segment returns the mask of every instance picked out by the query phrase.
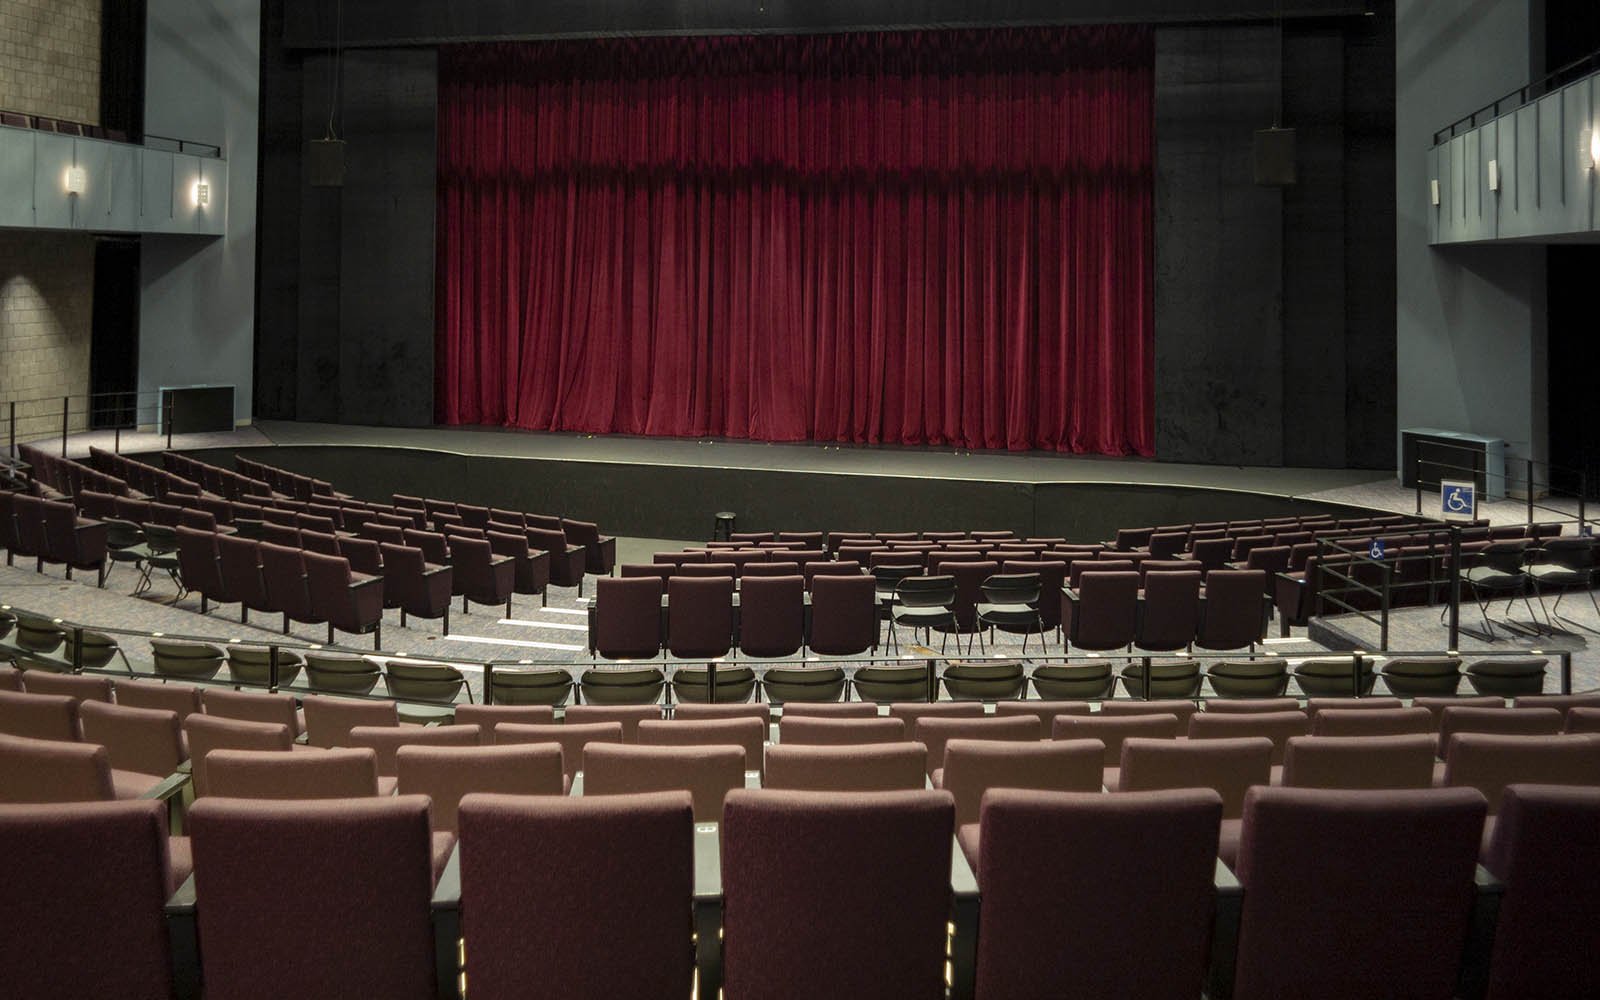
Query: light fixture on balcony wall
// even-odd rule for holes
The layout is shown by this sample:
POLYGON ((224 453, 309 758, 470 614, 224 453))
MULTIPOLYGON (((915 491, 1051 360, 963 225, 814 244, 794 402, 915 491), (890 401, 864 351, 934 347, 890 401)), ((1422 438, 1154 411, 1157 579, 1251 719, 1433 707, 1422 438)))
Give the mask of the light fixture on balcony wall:
POLYGON ((1600 129, 1591 129, 1588 148, 1591 170, 1600 165, 1600 129))
POLYGON ((80 195, 85 191, 87 179, 87 172, 84 167, 73 165, 66 169, 64 182, 66 193, 73 196, 80 195))
POLYGON ((1438 179, 1430 179, 1429 185, 1430 195, 1430 204, 1438 207, 1441 203, 1440 185, 1438 179))
POLYGON ((192 196, 193 204, 198 207, 208 207, 210 192, 209 184, 202 180, 197 182, 193 185, 192 196))
POLYGON ((1487 174, 1488 187, 1492 191, 1498 192, 1500 188, 1500 177, 1497 160, 1493 159, 1488 161, 1487 174))

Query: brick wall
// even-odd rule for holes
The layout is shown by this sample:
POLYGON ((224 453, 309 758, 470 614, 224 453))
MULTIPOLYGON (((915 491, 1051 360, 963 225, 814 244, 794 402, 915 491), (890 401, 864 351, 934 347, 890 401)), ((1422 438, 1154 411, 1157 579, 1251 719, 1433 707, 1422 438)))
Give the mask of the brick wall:
POLYGON ((99 124, 100 52, 100 0, 3 0, 0 4, 0 108, 92 124, 99 124))
POLYGON ((60 433, 61 395, 74 396, 69 414, 71 431, 85 428, 82 411, 88 391, 95 247, 92 238, 83 234, 0 230, 0 435, 9 435, 10 428, 3 426, 10 400, 45 400, 18 407, 18 440, 31 440, 60 433))

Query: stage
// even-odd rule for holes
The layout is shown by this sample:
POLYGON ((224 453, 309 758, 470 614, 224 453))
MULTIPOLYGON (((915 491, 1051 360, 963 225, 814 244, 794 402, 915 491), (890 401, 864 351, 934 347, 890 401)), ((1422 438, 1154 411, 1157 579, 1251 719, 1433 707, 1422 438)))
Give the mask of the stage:
POLYGON ((503 507, 558 513, 598 522, 610 534, 698 540, 709 537, 716 512, 735 512, 739 530, 788 529, 933 530, 1007 527, 1020 534, 1086 540, 1109 538, 1117 527, 1288 514, 1330 508, 1370 509, 1334 499, 1328 494, 1378 484, 1385 474, 1368 470, 1253 468, 1171 464, 1152 460, 1032 453, 971 452, 937 448, 847 446, 540 433, 480 428, 392 428, 263 421, 234 435, 235 440, 174 441, 175 448, 227 464, 233 452, 331 481, 353 495, 377 498, 396 492, 438 496, 503 507))

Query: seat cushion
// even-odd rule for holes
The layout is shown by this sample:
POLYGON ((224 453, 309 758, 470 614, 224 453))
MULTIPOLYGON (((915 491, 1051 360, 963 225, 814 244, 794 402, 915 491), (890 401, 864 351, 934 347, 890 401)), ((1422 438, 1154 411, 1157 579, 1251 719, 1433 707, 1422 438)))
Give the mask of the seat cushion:
POLYGON ((934 769, 931 776, 932 788, 939 789, 943 788, 942 780, 944 772, 944 767, 934 769))
POLYGON ((1231 868, 1236 868, 1238 860, 1242 823, 1242 819, 1223 819, 1219 830, 1218 857, 1231 868))
POLYGON ((1113 766, 1103 768, 1103 785, 1106 791, 1110 792, 1114 792, 1119 789, 1120 781, 1120 767, 1113 766))

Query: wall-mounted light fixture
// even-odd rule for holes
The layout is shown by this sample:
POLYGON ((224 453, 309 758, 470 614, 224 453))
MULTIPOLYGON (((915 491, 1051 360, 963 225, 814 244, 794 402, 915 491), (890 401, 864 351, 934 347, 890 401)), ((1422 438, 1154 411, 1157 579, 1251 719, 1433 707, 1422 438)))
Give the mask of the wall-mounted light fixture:
POLYGON ((1591 170, 1600 165, 1600 129, 1591 129, 1590 133, 1589 148, 1590 165, 1591 170))
POLYGON ((1430 191, 1430 204, 1438 207, 1441 203, 1440 185, 1438 179, 1430 179, 1429 185, 1430 191))
POLYGON ((64 179, 66 194, 71 195, 81 195, 86 188, 87 172, 84 167, 74 165, 67 168, 64 179))
POLYGON ((193 204, 198 207, 205 207, 209 205, 209 195, 210 193, 209 184, 203 181, 198 181, 193 185, 192 194, 193 204))
POLYGON ((1488 163, 1488 186, 1491 191, 1499 191, 1500 187, 1500 177, 1497 160, 1491 159, 1488 163))

